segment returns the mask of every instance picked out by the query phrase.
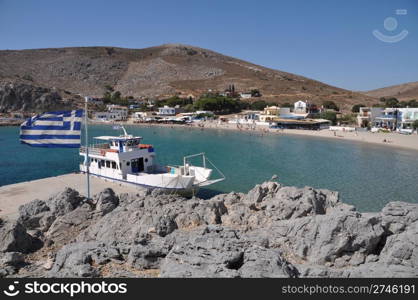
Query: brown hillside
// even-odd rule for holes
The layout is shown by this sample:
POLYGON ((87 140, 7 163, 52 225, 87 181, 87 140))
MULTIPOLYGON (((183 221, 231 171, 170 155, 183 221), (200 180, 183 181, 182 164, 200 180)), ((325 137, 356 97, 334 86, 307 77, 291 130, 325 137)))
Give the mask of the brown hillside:
POLYGON ((400 100, 408 100, 417 99, 418 101, 418 81, 416 82, 411 82, 403 84, 390 86, 369 91, 364 92, 364 94, 373 97, 377 98, 384 97, 395 97, 400 100))
POLYGON ((370 104, 378 101, 366 95, 342 89, 300 76, 260 66, 197 47, 173 44, 141 49, 127 49, 111 47, 95 47, 0 51, 0 78, 5 77, 25 78, 40 86, 64 89, 76 94, 103 96, 105 84, 109 84, 126 96, 162 97, 178 93, 199 95, 209 90, 222 91, 230 84, 234 84, 237 91, 246 91, 255 88, 260 90, 265 100, 280 103, 304 99, 320 104, 324 100, 333 100, 343 107, 350 108, 353 104, 360 103, 370 104))

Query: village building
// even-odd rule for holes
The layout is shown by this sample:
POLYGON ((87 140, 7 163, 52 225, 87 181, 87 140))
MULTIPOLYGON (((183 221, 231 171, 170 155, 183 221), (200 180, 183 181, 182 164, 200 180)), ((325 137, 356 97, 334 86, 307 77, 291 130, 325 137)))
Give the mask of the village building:
POLYGON ((95 112, 93 116, 94 120, 107 121, 126 121, 128 117, 128 108, 123 106, 115 105, 107 105, 107 111, 105 112, 95 112))

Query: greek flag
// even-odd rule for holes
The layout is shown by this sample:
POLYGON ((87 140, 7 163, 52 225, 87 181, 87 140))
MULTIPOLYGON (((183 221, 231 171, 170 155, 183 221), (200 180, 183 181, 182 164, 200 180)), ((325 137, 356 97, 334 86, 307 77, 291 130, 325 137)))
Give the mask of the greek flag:
POLYGON ((83 109, 78 110, 68 111, 47 112, 33 117, 24 122, 21 126, 20 135, 20 142, 35 147, 57 147, 76 148, 80 147, 81 141, 81 124, 83 113, 83 109))

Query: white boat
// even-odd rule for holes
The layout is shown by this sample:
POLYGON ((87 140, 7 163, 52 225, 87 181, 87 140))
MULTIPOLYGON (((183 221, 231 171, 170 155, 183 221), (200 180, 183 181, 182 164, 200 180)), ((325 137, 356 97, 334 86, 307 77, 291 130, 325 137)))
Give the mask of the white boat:
POLYGON ((206 156, 202 153, 186 156, 183 159, 183 165, 179 166, 161 166, 156 163, 156 154, 153 146, 148 144, 141 144, 142 137, 136 136, 128 135, 123 127, 125 134, 120 136, 100 136, 93 138, 100 142, 89 146, 80 147, 80 155, 84 157, 84 163, 80 165, 80 171, 84 173, 88 171, 90 175, 95 176, 112 181, 130 185, 136 185, 141 188, 159 189, 184 195, 194 195, 200 187, 207 186, 226 179, 223 173, 212 164, 206 156), (206 168, 209 163, 219 173, 220 178, 214 179, 210 179, 214 169, 206 168), (191 164, 191 160, 196 161, 197 158, 201 162, 202 166, 195 166, 191 164))

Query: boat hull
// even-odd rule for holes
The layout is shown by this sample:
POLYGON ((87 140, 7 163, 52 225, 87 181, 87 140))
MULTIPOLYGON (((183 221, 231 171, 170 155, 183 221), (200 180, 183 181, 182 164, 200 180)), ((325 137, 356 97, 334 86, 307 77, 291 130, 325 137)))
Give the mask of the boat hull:
MULTIPOLYGON (((113 182, 122 185, 129 186, 133 186, 138 188, 138 190, 160 190, 168 194, 173 194, 180 195, 186 197, 192 197, 198 193, 200 187, 197 185, 191 185, 187 187, 173 187, 150 185, 142 183, 133 182, 121 179, 117 179, 97 174, 89 172, 89 175, 99 178, 105 181, 113 182)), ((84 174, 87 172, 81 170, 80 172, 84 174)))

